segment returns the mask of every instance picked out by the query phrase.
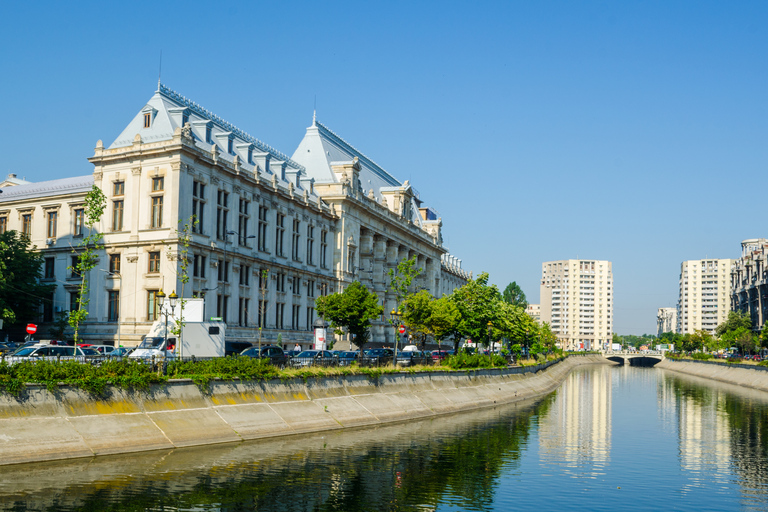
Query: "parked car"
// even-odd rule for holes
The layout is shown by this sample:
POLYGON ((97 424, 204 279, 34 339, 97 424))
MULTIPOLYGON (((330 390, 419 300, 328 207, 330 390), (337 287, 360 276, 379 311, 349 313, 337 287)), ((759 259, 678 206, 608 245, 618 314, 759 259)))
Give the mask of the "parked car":
MULTIPOLYGON (((32 346, 23 346, 4 359, 8 362, 12 363, 31 360, 47 360, 70 359, 86 360, 86 355, 85 350, 89 350, 80 347, 36 344, 32 346)), ((98 355, 97 351, 92 352, 98 355)))
POLYGON ((431 354, 433 361, 437 362, 445 360, 448 356, 449 356, 448 351, 440 350, 434 350, 431 354))
POLYGON ((350 366, 353 362, 357 362, 359 357, 359 351, 338 351, 338 362, 339 366, 350 366))
POLYGON ((396 362, 397 366, 413 366, 421 364, 425 364, 429 360, 426 355, 422 352, 417 350, 412 350, 410 351, 404 351, 398 352, 396 362))
POLYGON ((247 342, 231 341, 225 341, 225 356, 235 355, 242 354, 243 351, 253 346, 252 343, 247 342))
POLYGON ((112 351, 108 353, 109 357, 114 358, 120 358, 128 356, 136 347, 117 347, 112 351))
POLYGON ((0 354, 6 354, 11 352, 16 349, 11 347, 4 343, 0 343, 0 354))
POLYGON ((742 361, 743 357, 741 354, 737 353, 733 353, 728 356, 727 360, 733 362, 738 361, 742 361))
POLYGON ((285 350, 285 354, 289 357, 289 359, 294 357, 298 355, 298 354, 302 352, 301 350, 292 350, 294 349, 286 351, 285 350))
POLYGON ((756 354, 749 357, 750 360, 759 362, 763 360, 763 358, 758 354, 756 354))
POLYGON ((99 352, 99 354, 104 355, 110 355, 115 349, 115 347, 110 345, 91 345, 86 348, 90 348, 95 350, 99 352))
POLYGON ((331 351, 325 350, 305 350, 298 354, 298 355, 291 359, 290 364, 295 367, 318 366, 334 366, 338 365, 338 359, 331 351))
POLYGON ((271 364, 279 368, 283 368, 288 364, 289 358, 285 353, 281 347, 270 345, 265 345, 260 348, 257 346, 249 347, 242 351, 240 355, 255 358, 264 358, 269 359, 271 364))
POLYGON ((367 365, 379 366, 391 363, 394 357, 394 350, 387 348, 376 348, 376 349, 365 350, 363 359, 360 362, 367 365))

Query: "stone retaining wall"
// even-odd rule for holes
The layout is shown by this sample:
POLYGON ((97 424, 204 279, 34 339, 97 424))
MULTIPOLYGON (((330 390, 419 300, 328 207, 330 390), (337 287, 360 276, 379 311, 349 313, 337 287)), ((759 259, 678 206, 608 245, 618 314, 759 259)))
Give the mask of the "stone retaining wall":
POLYGON ((763 367, 751 365, 729 364, 706 361, 666 359, 656 365, 656 367, 691 375, 768 392, 768 367, 763 367))
POLYGON ((63 386, 53 394, 39 386, 29 386, 22 399, 0 394, 0 464, 12 464, 232 442, 344 428, 357 428, 471 410, 543 395, 555 389, 573 367, 586 364, 612 364, 598 355, 571 356, 561 362, 537 367, 470 371, 385 374, 374 380, 366 376, 353 376, 283 381, 216 381, 211 384, 210 393, 204 393, 191 381, 172 381, 143 393, 112 388, 106 398, 96 399, 81 390, 63 386))

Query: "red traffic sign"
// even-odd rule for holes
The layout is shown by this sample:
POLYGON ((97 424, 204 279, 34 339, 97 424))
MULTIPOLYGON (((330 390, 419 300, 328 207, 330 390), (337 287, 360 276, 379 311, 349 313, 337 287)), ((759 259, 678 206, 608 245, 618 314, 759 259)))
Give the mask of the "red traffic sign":
POLYGON ((28 334, 32 334, 36 333, 37 329, 37 326, 34 324, 28 324, 26 327, 26 331, 28 334))
POLYGON ((406 331, 406 329, 404 325, 400 325, 399 329, 399 333, 402 334, 404 334, 406 331))

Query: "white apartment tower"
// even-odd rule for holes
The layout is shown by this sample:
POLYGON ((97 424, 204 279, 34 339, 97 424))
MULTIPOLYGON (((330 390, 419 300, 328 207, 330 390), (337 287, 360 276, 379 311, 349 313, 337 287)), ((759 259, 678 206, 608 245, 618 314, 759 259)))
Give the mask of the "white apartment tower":
POLYGON ((704 259, 700 260, 690 260, 682 262, 679 280, 679 292, 677 324, 677 332, 681 334, 693 333, 697 330, 703 330, 714 334, 716 326, 725 321, 731 308, 730 275, 734 260, 730 259, 704 259))
POLYGON ((604 350, 612 340, 613 296, 612 262, 601 260, 562 260, 543 263, 540 290, 541 321, 549 323, 553 332, 558 336, 561 348, 565 350, 604 350))

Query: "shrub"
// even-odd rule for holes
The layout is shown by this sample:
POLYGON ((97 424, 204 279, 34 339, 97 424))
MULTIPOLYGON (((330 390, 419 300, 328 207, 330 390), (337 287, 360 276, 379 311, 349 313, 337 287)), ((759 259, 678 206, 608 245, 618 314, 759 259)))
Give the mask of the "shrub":
POLYGON ((697 360, 701 360, 705 361, 713 359, 713 355, 708 353, 694 353, 691 357, 692 359, 697 360))

